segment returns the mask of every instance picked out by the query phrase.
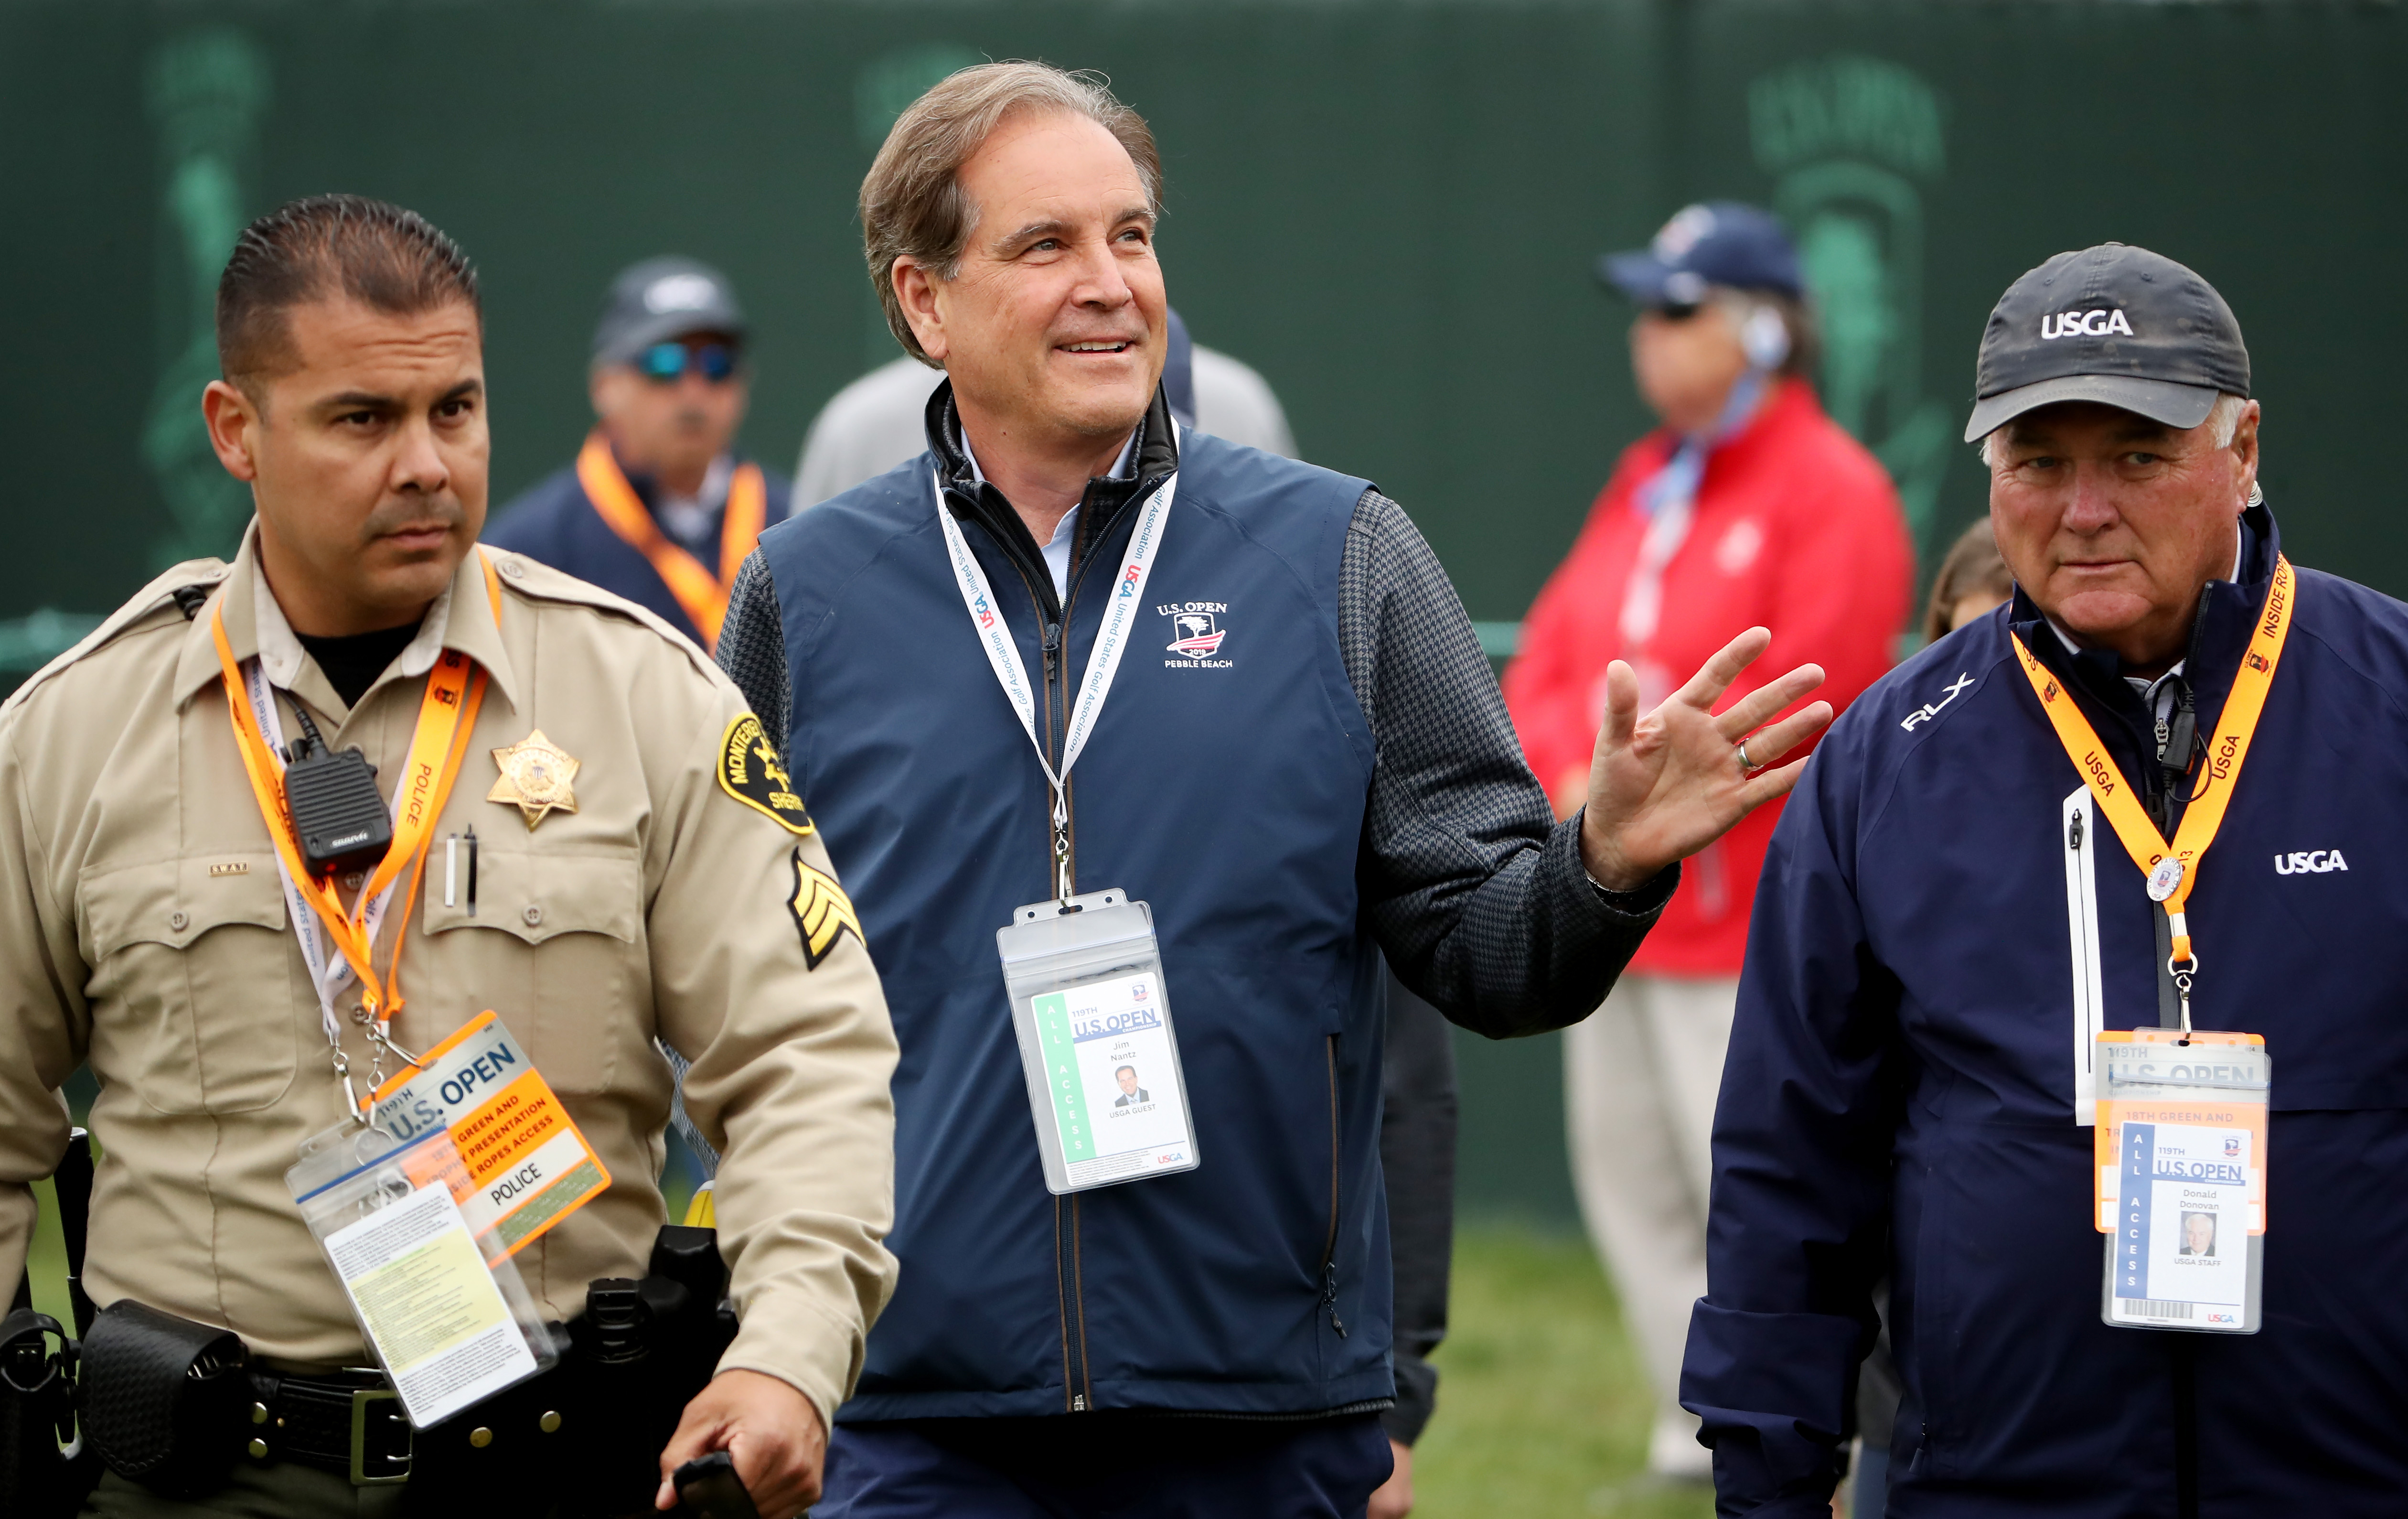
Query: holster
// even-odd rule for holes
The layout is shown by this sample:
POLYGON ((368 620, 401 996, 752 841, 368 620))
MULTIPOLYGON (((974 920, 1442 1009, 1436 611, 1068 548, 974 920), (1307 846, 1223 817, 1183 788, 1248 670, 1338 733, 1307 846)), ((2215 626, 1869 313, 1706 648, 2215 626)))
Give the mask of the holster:
POLYGON ((711 1229, 667 1225, 657 1237, 645 1279, 601 1279, 589 1284, 585 1313, 555 1333, 568 1341, 561 1362, 551 1370, 415 1435, 406 1510, 454 1519, 463 1499, 494 1496, 538 1506, 555 1504, 561 1519, 648 1512, 660 1479, 658 1460, 687 1404, 707 1385, 737 1331, 734 1311, 724 1302, 727 1275, 711 1229))
MULTIPOLYGON (((212 1491, 254 1443, 271 1458, 350 1468, 353 1481, 404 1481, 404 1512, 458 1519, 464 1504, 518 1506, 571 1519, 647 1512, 659 1482, 658 1459, 688 1402, 709 1382, 737 1329, 713 1230, 670 1225, 659 1234, 644 1279, 606 1279, 590 1283, 585 1312, 570 1324, 548 1326, 566 1352, 553 1368, 408 1437, 407 1454, 386 1451, 381 1424, 398 1406, 388 1390, 366 1396, 317 1379, 252 1374, 244 1344, 235 1334, 122 1300, 99 1312, 83 1347, 83 1434, 110 1470, 167 1496, 189 1497, 212 1491), (300 1426, 266 1422, 302 1395, 346 1397, 351 1410, 350 1459, 321 1438, 299 1443, 300 1426)), ((90 1468, 67 1507, 48 1511, 9 1501, 0 1508, 7 1519, 61 1519, 73 1514, 98 1471, 90 1468)), ((71 1368, 26 1383, 73 1408, 71 1368)), ((55 1322, 21 1313, 6 1321, 11 1334, 21 1319, 39 1322, 28 1334, 38 1352, 55 1322)), ((26 1436, 25 1449, 58 1453, 46 1426, 26 1436)))
POLYGON ((16 1519, 72 1519, 98 1477, 98 1465, 87 1448, 75 1443, 75 1370, 79 1348, 50 1317, 28 1309, 12 1312, 0 1322, 0 1512, 16 1519), (50 1348, 54 1336, 59 1349, 50 1348))
POLYGON ((246 1368, 250 1353, 232 1331, 183 1319, 127 1299, 114 1303, 97 1314, 83 1347, 84 1433, 110 1471, 167 1497, 201 1494, 219 1486, 241 1445, 243 1423, 251 1396, 246 1368))

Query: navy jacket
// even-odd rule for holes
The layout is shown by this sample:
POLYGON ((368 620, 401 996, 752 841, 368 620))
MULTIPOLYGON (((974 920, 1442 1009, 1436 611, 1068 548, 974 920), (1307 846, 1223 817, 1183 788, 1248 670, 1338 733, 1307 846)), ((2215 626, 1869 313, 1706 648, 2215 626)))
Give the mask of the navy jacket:
MULTIPOLYGON (((2408 1210, 2395 1187, 2408 1168, 2408 887, 2401 818, 2408 789, 2408 606, 2328 574, 2302 570, 2286 649, 2225 823, 2202 861, 2187 910, 2200 966, 2195 1024, 2263 1034, 2273 1060, 2262 1332, 2250 1338, 2106 1328, 2100 1316, 2103 1237, 2093 1228, 2092 1131, 2073 1121, 2077 987, 2095 980, 2110 1029, 2160 1023, 2157 922, 2140 871, 2099 818, 2072 846, 2067 812, 2084 787, 2013 657, 2010 628, 2074 690, 2128 778, 2143 776, 2147 716, 2107 656, 2071 656, 2024 596, 1913 658, 1851 707, 1818 748, 1776 832, 1758 896, 1716 1124, 1707 1295, 1692 1319, 1682 1400, 1704 1418, 1724 1513, 1824 1514, 1858 1363, 1873 1340, 1870 1291, 1885 1269, 1904 1399, 1892 1445, 1890 1512, 1901 1515, 2396 1515, 2408 1501, 2408 1313, 2394 1306, 2408 1271, 2408 1210), (2068 905, 2087 875, 2097 889, 2096 969, 2068 905), (2345 869, 2304 870, 2301 853, 2338 849, 2345 869)), ((2263 507, 2246 514, 2240 581, 2208 586, 2187 659, 2201 735, 2213 732, 2272 572, 2275 528, 2263 507)))
MULTIPOLYGON (((643 554, 614 533, 586 497, 573 463, 537 483, 495 514, 481 538, 492 547, 522 554, 623 597, 656 614, 705 649, 710 646, 643 554)), ((792 500, 791 481, 765 468, 766 525, 775 525, 789 516, 792 500)), ((651 477, 630 472, 628 482, 649 509, 653 507, 657 489, 651 477)), ((718 571, 717 554, 700 556, 707 569, 718 571)))

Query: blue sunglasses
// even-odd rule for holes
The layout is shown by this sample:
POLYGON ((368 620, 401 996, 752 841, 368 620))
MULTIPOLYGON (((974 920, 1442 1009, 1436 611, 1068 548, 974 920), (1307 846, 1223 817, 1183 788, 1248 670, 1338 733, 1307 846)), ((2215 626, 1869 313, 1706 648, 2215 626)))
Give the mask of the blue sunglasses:
POLYGON ((655 343, 638 355, 635 366, 651 380, 663 383, 673 383, 691 370, 713 384, 725 382, 735 374, 738 363, 736 349, 724 343, 710 343, 690 348, 682 342, 673 340, 655 343))

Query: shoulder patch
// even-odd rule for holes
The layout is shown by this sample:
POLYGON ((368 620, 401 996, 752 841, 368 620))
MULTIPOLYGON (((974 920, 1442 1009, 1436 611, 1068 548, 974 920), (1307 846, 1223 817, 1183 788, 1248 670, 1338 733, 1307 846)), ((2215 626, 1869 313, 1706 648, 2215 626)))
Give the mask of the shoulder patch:
POLYGON ((867 947, 855 909, 835 878, 805 862, 798 848, 792 855, 796 880, 789 906, 796 923, 809 966, 815 970, 847 930, 867 947))
POLYGON ((796 835, 809 835, 816 831, 801 798, 792 789, 791 781, 756 716, 747 712, 731 722, 723 736, 717 773, 721 788, 735 800, 764 814, 796 835))

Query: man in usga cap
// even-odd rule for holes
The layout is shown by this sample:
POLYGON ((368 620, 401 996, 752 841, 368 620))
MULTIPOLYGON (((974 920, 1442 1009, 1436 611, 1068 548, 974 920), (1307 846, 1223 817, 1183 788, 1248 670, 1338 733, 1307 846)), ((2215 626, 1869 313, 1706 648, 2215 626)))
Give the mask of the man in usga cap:
POLYGON ((735 440, 749 404, 746 319, 724 273, 694 259, 671 256, 641 260, 614 278, 594 340, 588 391, 598 421, 573 463, 541 481, 502 510, 484 540, 588 581, 645 607, 709 650, 716 641, 735 572, 766 528, 790 514, 790 483, 736 452, 735 440))
POLYGON ((2408 1220, 2394 1181, 2408 1160, 2407 892, 2385 828, 2408 783, 2408 608, 2347 581, 2288 564, 2258 485, 2260 409, 2237 321, 2197 273, 2149 251, 2111 244, 2052 257, 2005 292, 1983 336, 1968 440, 1982 445, 1998 543, 2019 586, 2012 602, 1939 640, 1877 685, 1835 724, 1784 814, 1766 862, 1716 1122, 1708 1293, 1693 1317, 1682 1391, 1703 1421, 1724 1513, 1821 1514, 1842 1468, 1856 1368, 1874 1338, 1873 1283, 1890 1275, 1890 1325, 1906 1391, 1890 1457, 1889 1514, 2209 1515, 2397 1513, 2408 1486, 2408 1316, 2386 1309, 2408 1272, 2408 1220), (2263 1036, 2271 1091, 2229 1043, 2204 1046, 2233 1084, 2208 1116, 2109 1129, 2142 1149, 2131 1182, 2093 1150, 2110 1051, 2165 1029, 2263 1036), (2219 1211, 2216 1259, 2180 1256, 2182 1211, 2219 1211), (2204 1145, 2203 1188, 2157 1178, 2204 1145))

